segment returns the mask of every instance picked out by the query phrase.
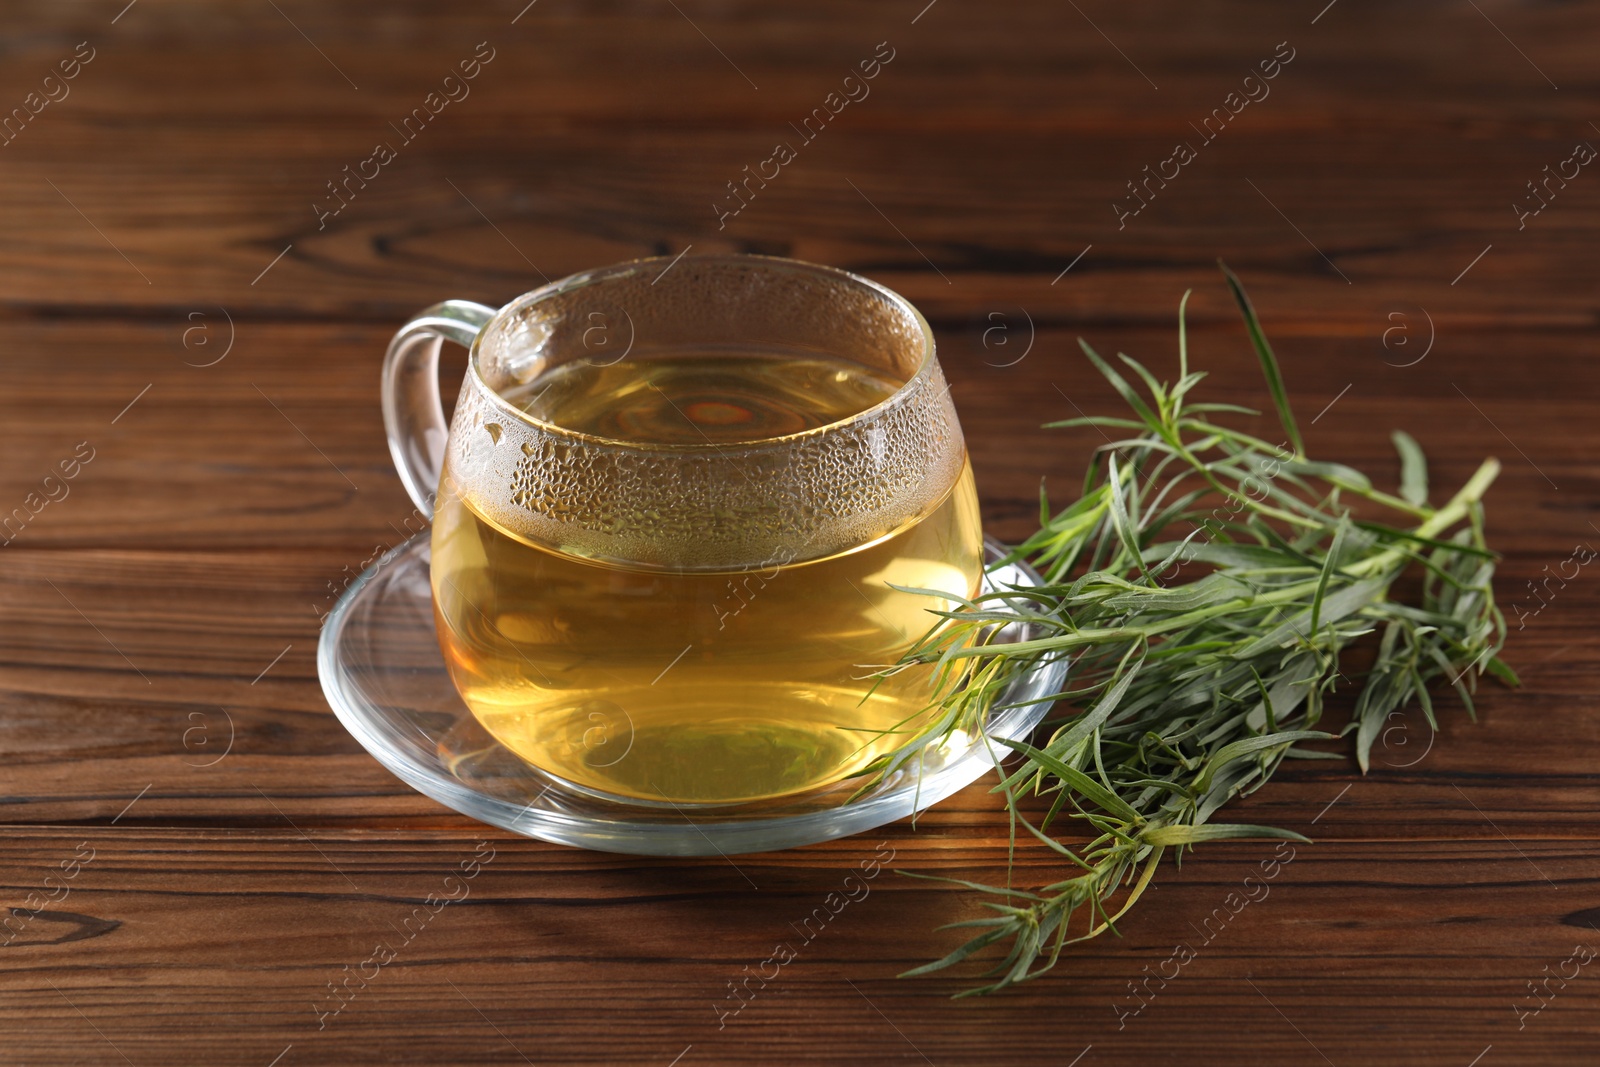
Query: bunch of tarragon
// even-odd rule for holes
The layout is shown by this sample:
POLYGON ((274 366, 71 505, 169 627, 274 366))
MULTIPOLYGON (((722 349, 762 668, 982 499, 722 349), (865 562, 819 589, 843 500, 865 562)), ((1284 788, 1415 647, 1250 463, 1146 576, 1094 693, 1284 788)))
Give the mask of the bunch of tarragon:
POLYGON ((1414 700, 1432 728, 1438 728, 1428 687, 1442 678, 1456 689, 1470 714, 1477 676, 1486 671, 1513 685, 1517 677, 1497 656, 1507 631, 1490 586, 1496 557, 1486 548, 1481 500, 1500 468, 1491 458, 1441 505, 1432 505, 1424 456, 1410 435, 1393 433, 1401 469, 1398 496, 1380 490, 1354 468, 1309 459, 1287 399, 1277 361, 1238 280, 1225 268, 1286 437, 1277 445, 1220 424, 1228 414, 1256 412, 1230 404, 1188 402, 1204 375, 1189 370, 1183 304, 1179 307, 1178 380, 1167 385, 1126 355, 1121 370, 1080 342, 1087 357, 1132 409, 1132 418, 1094 417, 1064 421, 1123 436, 1097 450, 1078 500, 1055 514, 1041 498, 1041 527, 1002 562, 1027 561, 1044 584, 1001 590, 958 605, 896 665, 935 664, 937 718, 918 741, 962 730, 975 737, 1014 680, 1046 659, 1069 658, 1068 689, 1048 698, 1073 711, 1038 745, 992 737, 1019 756, 997 787, 1010 807, 1013 857, 1019 826, 1061 857, 1064 878, 1031 891, 959 882, 986 895, 992 915, 953 925, 977 931, 970 941, 911 975, 947 968, 992 945, 1010 948, 977 993, 1001 989, 1051 969, 1065 946, 1103 934, 1136 902, 1163 861, 1200 842, 1228 838, 1304 838, 1286 830, 1211 821, 1230 799, 1259 789, 1287 757, 1345 759, 1340 753, 1296 747, 1338 736, 1318 729, 1326 695, 1340 685, 1360 688, 1347 726, 1362 770, 1389 715, 1414 700), (1351 643, 1370 637, 1376 651, 1369 668, 1359 672, 1340 659, 1351 643), (1397 580, 1411 568, 1421 573, 1420 594, 1405 602, 1391 597, 1397 580), (990 638, 1021 618, 1036 636, 1008 644, 990 638), (1042 797, 1030 819, 1018 803, 1026 792, 1042 797))

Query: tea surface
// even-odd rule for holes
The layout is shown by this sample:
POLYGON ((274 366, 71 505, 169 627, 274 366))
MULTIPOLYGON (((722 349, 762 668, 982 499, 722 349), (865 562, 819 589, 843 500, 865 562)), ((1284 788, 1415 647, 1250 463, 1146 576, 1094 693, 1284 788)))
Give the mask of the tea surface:
MULTIPOLYGON (((894 662, 937 619, 928 612, 949 602, 890 586, 974 594, 981 575, 981 532, 970 466, 964 466, 956 484, 921 518, 848 551, 814 559, 797 543, 737 571, 679 571, 596 562, 529 539, 488 520, 446 472, 435 518, 432 565, 438 628, 447 663, 465 701, 490 733, 529 762, 572 783, 611 795, 679 803, 733 802, 785 795, 839 780, 900 743, 902 733, 917 726, 928 697, 928 671, 906 671, 872 686, 871 669, 894 662)), ((893 385, 837 362, 700 357, 628 362, 551 374, 511 399, 545 421, 600 436, 667 444, 730 444, 793 433, 852 415, 891 394, 893 385)))

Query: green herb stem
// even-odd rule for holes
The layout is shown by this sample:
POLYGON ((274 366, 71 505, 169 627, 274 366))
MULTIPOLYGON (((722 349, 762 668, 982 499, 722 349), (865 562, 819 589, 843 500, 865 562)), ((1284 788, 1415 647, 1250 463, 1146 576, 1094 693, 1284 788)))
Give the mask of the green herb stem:
POLYGON ((907 973, 920 974, 958 964, 994 944, 1011 946, 976 992, 992 992, 1049 970, 1067 945, 1104 934, 1137 902, 1164 860, 1204 841, 1240 837, 1304 838, 1287 830, 1210 821, 1228 801, 1259 788, 1300 745, 1337 736, 1318 729, 1325 695, 1342 682, 1361 684, 1349 725, 1363 772, 1386 718, 1415 699, 1436 728, 1428 686, 1447 678, 1471 713, 1476 677, 1487 671, 1515 685, 1515 673, 1496 657, 1507 632, 1492 592, 1494 558, 1483 538, 1482 501, 1500 468, 1491 457, 1438 509, 1427 505, 1427 468, 1419 445, 1402 432, 1393 437, 1402 465, 1400 496, 1380 491, 1358 470, 1309 460, 1285 394, 1282 374, 1241 285, 1224 267, 1292 451, 1210 421, 1211 414, 1249 410, 1226 404, 1192 405, 1206 420, 1184 413, 1187 396, 1204 375, 1188 371, 1186 325, 1180 303, 1180 378, 1169 387, 1128 356, 1119 357, 1146 385, 1148 400, 1085 343, 1084 352, 1133 410, 1136 419, 1075 419, 1066 424, 1137 430, 1137 435, 1098 449, 1079 500, 1054 514, 1041 499, 1041 528, 1001 561, 1032 563, 1044 584, 983 595, 947 613, 892 671, 918 663, 936 665, 932 725, 877 769, 887 775, 928 742, 960 729, 974 731, 1016 678, 1046 660, 1072 656, 1066 701, 1080 709, 1036 745, 992 739, 1021 755, 999 784, 1013 826, 1051 850, 1078 872, 1035 892, 958 881, 985 894, 989 917, 956 924, 982 931, 943 958, 907 973), (1346 668, 1339 657, 1350 644, 1376 634, 1376 661, 1363 673, 1346 668), (1413 604, 1390 599, 1391 586, 1413 565, 1425 571, 1421 597, 1413 604), (1345 501, 1352 499, 1399 514, 1410 527, 1356 518, 1345 501), (992 638, 1007 623, 1027 623, 1030 639, 1005 644, 992 638), (1027 818, 1019 801, 1030 792, 1050 801, 1043 818, 1027 818))

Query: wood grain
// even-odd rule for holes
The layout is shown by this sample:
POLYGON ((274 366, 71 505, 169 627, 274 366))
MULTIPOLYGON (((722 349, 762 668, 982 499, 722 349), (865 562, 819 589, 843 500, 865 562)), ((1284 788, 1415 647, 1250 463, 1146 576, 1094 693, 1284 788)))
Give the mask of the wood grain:
MULTIPOLYGON (((485 2, 459 10, 408 0, 383 4, 11 3, 0 115, 86 40, 95 58, 0 150, 1 517, 84 447, 94 456, 0 548, 0 1063, 939 1064, 1539 1064, 1592 1062, 1600 1052, 1600 969, 1528 990, 1600 937, 1599 586, 1586 571, 1537 610, 1527 584, 1599 534, 1595 359, 1600 178, 1583 169, 1520 227, 1512 205, 1581 141, 1595 141, 1594 11, 1581 5, 1190 4, 818 4, 485 2), (995 882, 1006 877, 1006 817, 983 784, 875 835, 737 860, 638 860, 519 840, 442 808, 392 778, 341 729, 322 698, 313 663, 320 614, 373 550, 399 543, 412 509, 391 469, 377 404, 377 359, 408 314, 447 296, 494 304, 570 271, 682 249, 786 254, 861 271, 910 296, 932 321, 971 449, 990 533, 1027 534, 1042 480, 1064 502, 1100 437, 1042 424, 1116 406, 1076 349, 1078 336, 1172 372, 1176 302, 1191 287, 1191 353, 1214 397, 1267 404, 1214 260, 1240 271, 1277 346, 1313 452, 1395 479, 1388 431, 1406 427, 1433 457, 1436 485, 1459 484, 1491 452, 1507 465, 1488 502, 1503 602, 1526 609, 1507 652, 1527 684, 1484 691, 1477 725, 1449 698, 1436 740, 1414 714, 1385 736, 1366 777, 1346 762, 1295 763, 1237 814, 1312 835, 1247 906, 1229 909, 1274 847, 1253 841, 1209 846, 1169 872, 1114 936, 1077 948, 1047 977, 995 999, 949 1001, 977 972, 895 979, 956 943, 934 927, 981 914, 975 892, 888 872, 809 941, 797 927, 882 841, 900 870, 995 882), (854 103, 722 229, 712 204, 883 40, 896 53, 854 103), (470 87, 321 229, 312 204, 482 41, 495 50, 470 87), (1283 40, 1296 52, 1271 85, 1121 228, 1111 207, 1283 40), (736 1013, 728 990, 783 942, 798 956, 736 1013), (465 859, 493 850, 459 901, 416 918, 465 859), (328 985, 373 968, 340 1011, 328 985), (1195 950, 1176 978, 1154 980, 1181 942, 1195 950)), ((1043 848, 1017 849, 1017 884, 1043 885, 1061 874, 1043 848)))

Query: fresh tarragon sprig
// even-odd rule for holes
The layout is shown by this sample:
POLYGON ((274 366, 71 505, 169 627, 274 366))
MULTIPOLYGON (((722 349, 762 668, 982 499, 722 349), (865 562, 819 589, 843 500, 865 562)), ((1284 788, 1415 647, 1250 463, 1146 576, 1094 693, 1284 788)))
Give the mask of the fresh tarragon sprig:
POLYGON ((1218 416, 1254 412, 1231 404, 1188 402, 1203 374, 1189 371, 1183 301, 1179 306, 1178 377, 1170 386, 1125 355, 1122 371, 1080 341, 1086 356, 1132 409, 1133 418, 1092 417, 1051 425, 1089 425, 1125 436, 1098 449, 1078 501, 1053 514, 1041 492, 1041 528, 1001 561, 1032 563, 1044 584, 980 596, 957 606, 892 669, 935 664, 935 720, 923 737, 963 730, 975 737, 1012 680, 1046 659, 1069 658, 1068 689, 1045 699, 1078 709, 1038 745, 990 737, 1022 757, 996 786, 1010 810, 1012 859, 1019 827, 1060 856, 1068 876, 1032 891, 958 881, 986 895, 990 916, 952 925, 977 931, 965 944, 908 976, 947 968, 991 946, 1010 946, 986 983, 961 995, 995 991, 1050 970, 1066 946, 1102 934, 1135 904, 1170 851, 1176 857, 1199 842, 1228 838, 1306 838, 1287 830, 1210 821, 1229 800, 1260 788, 1287 757, 1342 758, 1339 753, 1295 747, 1338 736, 1318 729, 1326 695, 1338 685, 1361 686, 1347 733, 1362 771, 1389 716, 1415 699, 1431 728, 1438 729, 1428 687, 1444 678, 1472 714, 1476 678, 1486 671, 1513 685, 1517 676, 1497 657, 1507 630, 1490 588, 1496 558, 1485 543, 1482 498, 1500 468, 1491 457, 1442 505, 1430 504, 1426 460, 1411 436, 1393 433, 1401 468, 1398 496, 1381 491, 1354 468, 1309 459, 1285 393, 1280 368, 1240 282, 1223 266, 1226 281, 1241 310, 1286 438, 1278 445, 1220 424, 1218 416), (1351 643, 1371 635, 1377 648, 1371 667, 1358 673, 1339 658, 1351 643), (1421 572, 1420 593, 1409 602, 1391 598, 1395 581, 1411 568, 1421 572), (1013 643, 990 642, 997 630, 1025 618, 1035 636, 1013 643), (1025 816, 1018 799, 1030 791, 1049 802, 1043 817, 1025 816))

